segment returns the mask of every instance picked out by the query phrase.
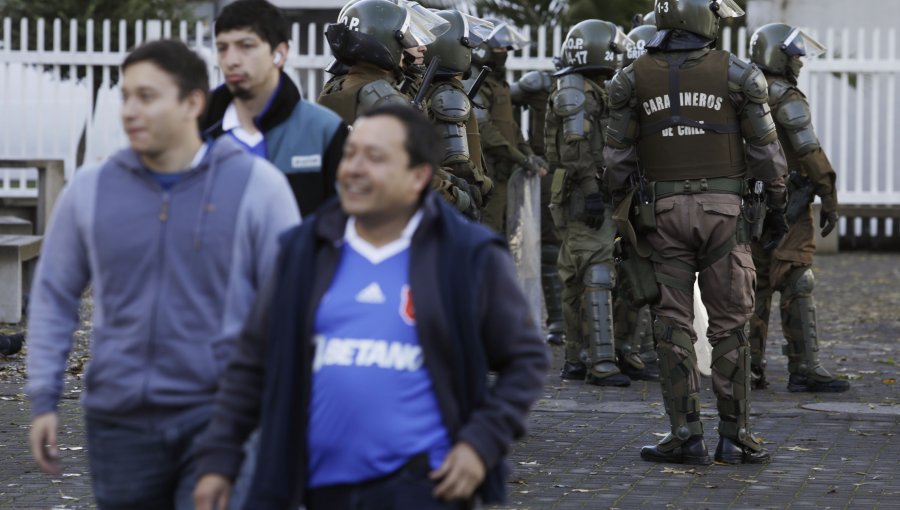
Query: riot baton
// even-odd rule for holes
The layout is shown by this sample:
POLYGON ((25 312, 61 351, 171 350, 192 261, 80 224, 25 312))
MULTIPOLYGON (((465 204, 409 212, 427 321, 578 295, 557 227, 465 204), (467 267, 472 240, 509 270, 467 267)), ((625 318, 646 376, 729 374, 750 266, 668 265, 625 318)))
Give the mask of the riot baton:
POLYGON ((467 94, 470 101, 474 100, 474 99, 486 78, 488 74, 492 71, 491 67, 484 65, 486 66, 482 66, 481 71, 473 82, 467 94))
POLYGON ((431 60, 425 71, 420 87, 416 95, 411 101, 411 105, 419 111, 423 111, 422 103, 440 64, 440 56, 435 55, 431 60))

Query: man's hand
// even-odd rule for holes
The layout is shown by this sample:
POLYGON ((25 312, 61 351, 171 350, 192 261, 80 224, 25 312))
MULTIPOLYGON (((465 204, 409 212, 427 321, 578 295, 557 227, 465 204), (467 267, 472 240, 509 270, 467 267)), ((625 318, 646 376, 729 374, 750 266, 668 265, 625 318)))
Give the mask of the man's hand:
POLYGON ((523 166, 528 176, 536 175, 540 177, 547 175, 548 169, 548 164, 542 157, 532 154, 527 157, 523 166))
POLYGON ((585 197, 585 205, 583 222, 591 228, 598 229, 602 226, 605 218, 605 205, 601 193, 593 193, 585 197))
POLYGON ((468 499, 474 492, 485 478, 485 467, 478 453, 467 443, 462 441, 455 444, 440 467, 429 474, 429 478, 440 481, 432 494, 436 498, 448 500, 468 499))
POLYGON ((30 446, 33 457, 41 470, 49 474, 58 475, 62 472, 59 465, 59 452, 57 440, 58 424, 58 417, 56 412, 50 412, 35 417, 32 421, 29 438, 30 446))
POLYGON ((764 247, 764 251, 773 251, 779 244, 788 231, 789 227, 785 218, 783 209, 773 209, 767 211, 764 222, 764 228, 771 233, 768 241, 764 247))
POLYGON ((197 483, 193 492, 194 505, 196 510, 227 510, 228 508, 232 484, 227 478, 219 474, 213 473, 209 473, 202 476, 197 483))
POLYGON ((837 225, 839 216, 836 211, 827 211, 823 209, 820 212, 820 219, 821 235, 823 238, 829 235, 837 225))

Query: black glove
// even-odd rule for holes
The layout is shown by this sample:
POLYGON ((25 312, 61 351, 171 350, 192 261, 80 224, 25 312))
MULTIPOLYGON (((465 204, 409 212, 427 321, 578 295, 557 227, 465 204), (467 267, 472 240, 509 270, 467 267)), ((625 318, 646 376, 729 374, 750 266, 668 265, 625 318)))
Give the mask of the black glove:
POLYGON ((603 198, 600 193, 593 193, 585 197, 584 215, 583 220, 585 224, 592 228, 599 229, 603 224, 605 212, 605 206, 603 198))
POLYGON ((836 226, 838 222, 839 217, 836 211, 830 211, 820 210, 820 219, 821 235, 823 238, 828 236, 833 230, 836 226))
POLYGON ((547 162, 538 155, 532 154, 527 156, 525 161, 522 166, 528 176, 541 175, 546 175, 548 167, 547 162))
POLYGON ((764 222, 764 229, 770 233, 769 240, 764 247, 764 251, 773 251, 779 244, 788 231, 789 227, 785 218, 783 209, 776 209, 772 208, 767 211, 764 222))

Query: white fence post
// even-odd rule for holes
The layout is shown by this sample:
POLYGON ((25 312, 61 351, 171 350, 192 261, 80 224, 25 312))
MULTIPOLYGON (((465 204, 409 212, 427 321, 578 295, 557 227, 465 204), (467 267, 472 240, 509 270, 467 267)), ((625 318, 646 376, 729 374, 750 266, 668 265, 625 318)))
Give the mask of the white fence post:
MULTIPOLYGON (((133 25, 120 20, 102 21, 101 49, 94 48, 95 21, 68 23, 68 46, 63 50, 63 23, 59 20, 3 20, 0 54, 0 108, 7 123, 0 125, 0 159, 65 159, 67 176, 72 173, 79 139, 84 135, 90 160, 102 159, 125 142, 118 120, 119 96, 114 76, 128 49, 150 39, 174 35, 189 43, 209 64, 212 86, 222 81, 215 59, 215 49, 208 26, 200 22, 193 26, 161 20, 136 21, 133 25), (103 85, 94 98, 94 74, 99 72, 103 85), (36 33, 37 48, 28 47, 28 33, 36 33), (13 44, 13 26, 19 26, 18 47, 13 44), (118 43, 112 40, 112 26, 118 26, 118 43), (79 35, 85 35, 86 45, 79 47, 79 35)), ((830 51, 823 57, 807 64, 801 76, 801 87, 809 97, 818 134, 837 171, 840 201, 845 204, 900 204, 900 180, 895 169, 898 148, 894 140, 897 130, 897 76, 900 70, 895 29, 876 31, 844 28, 820 30, 830 51)), ((291 51, 284 71, 298 84, 306 98, 315 100, 324 82, 322 69, 331 60, 321 25, 293 24, 291 32, 291 51), (301 40, 305 41, 306 51, 301 51, 301 40)), ((565 31, 559 26, 529 27, 534 44, 509 58, 508 73, 513 79, 532 69, 553 70, 552 58, 560 49, 565 31)), ((742 58, 747 56, 748 31, 726 27, 721 36, 722 45, 742 58)), ((21 174, 0 173, 0 196, 33 191, 29 186, 12 187, 21 174)), ((527 113, 522 126, 528 126, 527 113)))

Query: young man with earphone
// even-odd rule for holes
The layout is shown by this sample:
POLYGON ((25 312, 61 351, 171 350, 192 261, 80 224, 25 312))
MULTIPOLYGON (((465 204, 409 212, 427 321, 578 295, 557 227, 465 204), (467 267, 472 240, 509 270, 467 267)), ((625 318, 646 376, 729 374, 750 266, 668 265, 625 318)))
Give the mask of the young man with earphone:
POLYGON ((335 194, 335 177, 347 131, 347 125, 334 113, 302 98, 299 89, 282 70, 287 61, 288 49, 288 25, 279 9, 265 0, 238 0, 225 7, 215 22, 215 35, 219 66, 226 82, 213 91, 202 127, 206 137, 230 136, 250 152, 268 160, 286 174, 303 216, 309 215, 329 197, 335 194))

